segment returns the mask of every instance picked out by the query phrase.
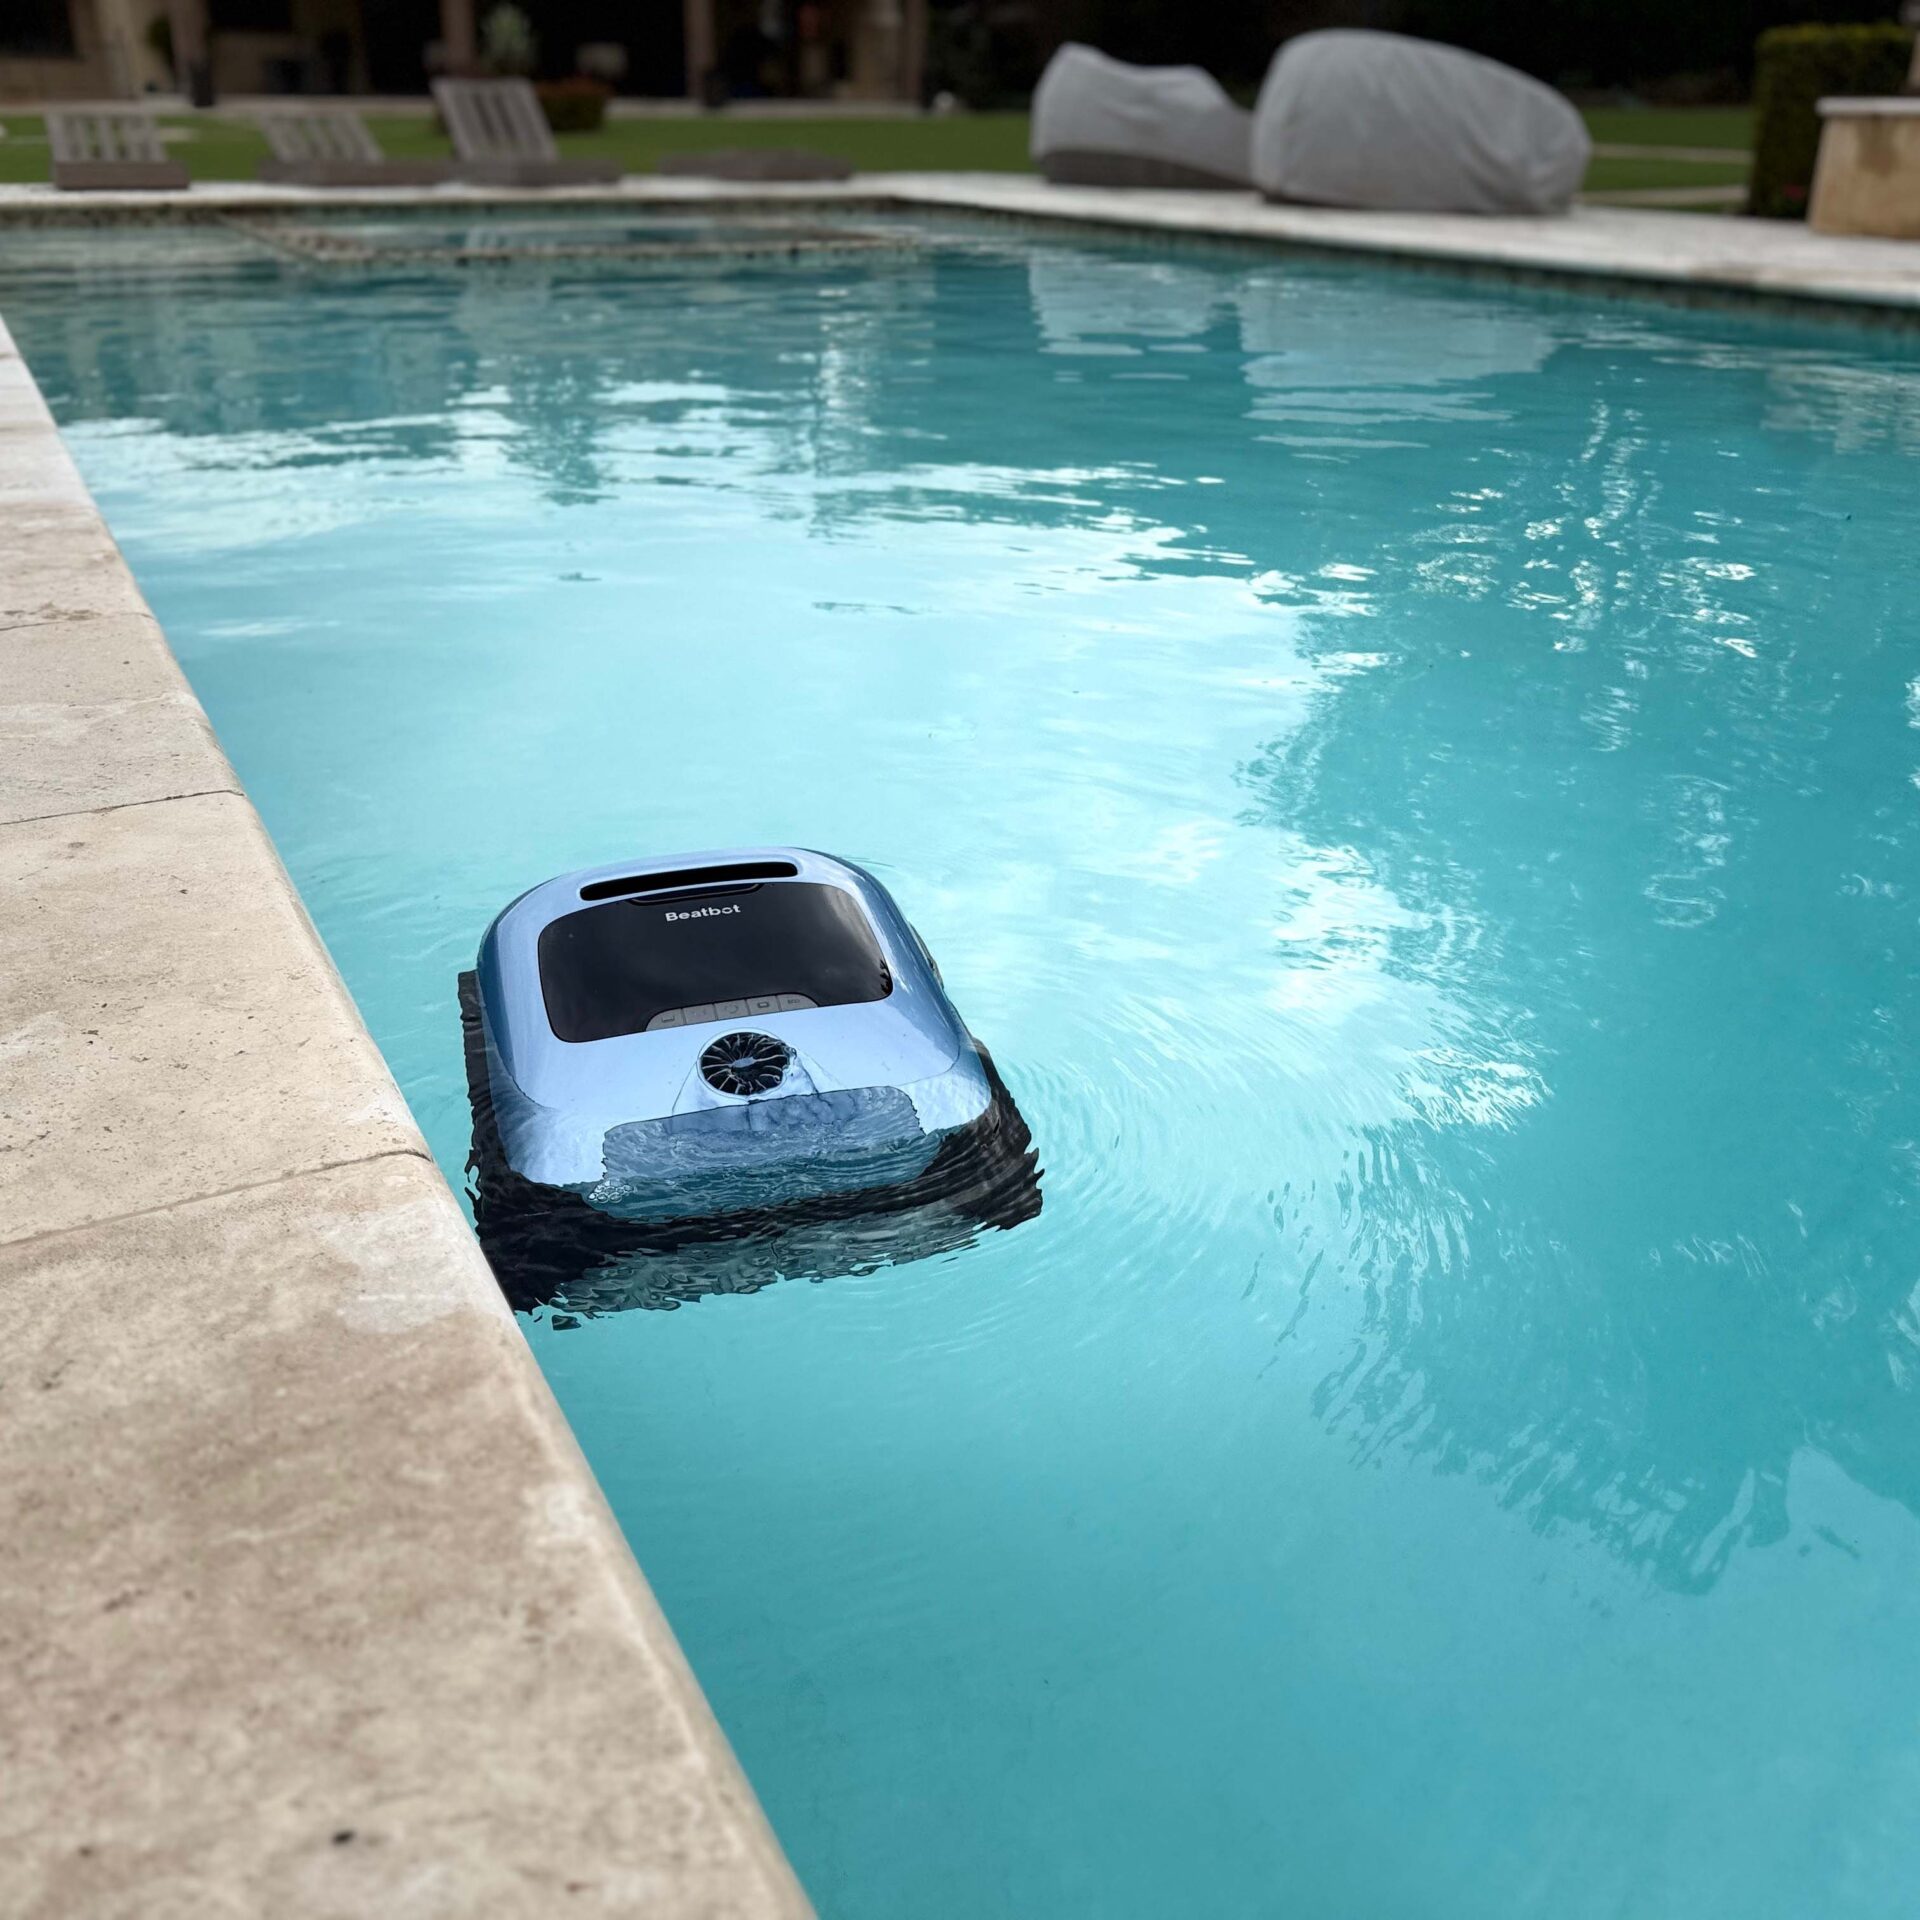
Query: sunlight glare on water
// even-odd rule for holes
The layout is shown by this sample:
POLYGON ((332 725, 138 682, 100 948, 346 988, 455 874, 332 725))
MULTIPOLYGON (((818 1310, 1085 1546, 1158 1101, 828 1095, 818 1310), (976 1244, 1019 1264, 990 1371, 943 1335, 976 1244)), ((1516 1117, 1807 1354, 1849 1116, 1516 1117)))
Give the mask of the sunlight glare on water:
POLYGON ((233 242, 195 263, 137 236, 26 250, 0 276, 0 306, 450 1179, 460 1180, 468 1127, 454 984, 492 914, 533 882, 590 862, 740 843, 811 844, 867 864, 896 892, 1021 1103, 1046 1170, 1039 1218, 924 1261, 527 1332, 787 1849, 832 1920, 986 1920, 986 1916, 1885 1920, 1920 1900, 1919 1096, 1909 1087, 1920 769, 1920 351, 1906 338, 1536 295, 1358 268, 952 229, 891 250, 735 266, 318 272, 233 242))

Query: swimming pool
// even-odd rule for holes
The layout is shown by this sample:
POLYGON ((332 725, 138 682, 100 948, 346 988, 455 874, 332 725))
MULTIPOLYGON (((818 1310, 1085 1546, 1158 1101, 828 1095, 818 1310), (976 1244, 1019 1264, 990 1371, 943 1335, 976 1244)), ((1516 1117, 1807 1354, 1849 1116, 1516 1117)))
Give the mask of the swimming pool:
POLYGON ((22 244, 0 304, 450 1178, 468 1146, 454 981, 495 909, 546 874, 631 852, 791 839, 871 864, 919 925, 1030 1121, 1046 1172, 1039 1217, 929 1258, 655 1312, 533 1317, 527 1331, 799 1871, 826 1915, 1886 1915, 1911 1905, 1920 1555, 1912 1028, 1920 354, 1911 344, 1303 263, 924 227, 917 246, 749 263, 322 272, 232 241, 132 235, 22 244))

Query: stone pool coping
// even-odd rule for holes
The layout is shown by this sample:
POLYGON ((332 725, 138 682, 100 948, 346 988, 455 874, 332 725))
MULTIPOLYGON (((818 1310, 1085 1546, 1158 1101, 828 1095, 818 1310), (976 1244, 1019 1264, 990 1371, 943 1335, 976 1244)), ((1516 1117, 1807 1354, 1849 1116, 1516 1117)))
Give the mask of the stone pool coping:
POLYGON ((1802 224, 1733 216, 1582 204, 1555 218, 1362 212, 1269 204, 1253 194, 1066 188, 1021 175, 878 176, 872 181, 904 204, 1201 239, 1253 242, 1292 251, 1366 256, 1403 266, 1472 273, 1605 295, 1780 308, 1901 325, 1920 325, 1920 244, 1813 233, 1802 224))
MULTIPOLYGON (((808 1907, 421 1138, 0 323, 0 1274, 12 1292, 0 1602, 0 1911, 21 1912, 517 1913, 640 1910, 664 1919, 803 1915, 808 1907)), ((1775 302, 1805 312, 1920 323, 1920 247, 1738 219, 1583 208, 1561 221, 1363 215, 1264 205, 1251 196, 1056 188, 1023 176, 888 175, 821 189, 650 180, 552 195, 452 188, 336 193, 239 186, 151 196, 0 187, 0 224, 211 220, 277 208, 522 205, 926 208, 1347 255, 1674 298, 1775 302)))
POLYGON ((8 1306, 0 1517, 0 1911, 17 1915, 643 1912, 676 1920, 802 1916, 810 1910, 406 1107, 99 515, 17 350, 0 323, 0 1268, 8 1306))

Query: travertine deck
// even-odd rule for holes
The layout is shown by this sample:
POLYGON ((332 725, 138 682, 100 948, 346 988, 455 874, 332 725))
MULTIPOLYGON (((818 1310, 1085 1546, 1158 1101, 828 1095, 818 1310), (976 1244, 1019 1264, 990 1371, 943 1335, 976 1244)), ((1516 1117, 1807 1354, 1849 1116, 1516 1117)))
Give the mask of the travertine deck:
POLYGON ((420 1136, 68 457, 23 363, 0 327, 0 1277, 8 1323, 0 1406, 0 1911, 10 1916, 621 1914, 760 1917, 804 1914, 803 1900, 420 1136))
MULTIPOLYGON (((617 1911, 666 1919, 803 1914, 799 1893, 425 1147, 67 455, 25 368, 0 327, 0 1272, 11 1328, 0 1408, 0 1911, 10 1915, 504 1915, 617 1911)), ((1352 252, 1689 296, 1758 295, 1881 319, 1920 319, 1920 245, 1823 237, 1775 223, 1590 208, 1558 221, 1367 215, 1264 206, 1252 197, 1053 188, 1021 176, 888 176, 837 187, 740 188, 658 179, 543 196, 453 188, 336 194, 238 187, 139 197, 0 187, 0 220, 194 219, 274 205, 818 203, 937 208, 1352 252)))

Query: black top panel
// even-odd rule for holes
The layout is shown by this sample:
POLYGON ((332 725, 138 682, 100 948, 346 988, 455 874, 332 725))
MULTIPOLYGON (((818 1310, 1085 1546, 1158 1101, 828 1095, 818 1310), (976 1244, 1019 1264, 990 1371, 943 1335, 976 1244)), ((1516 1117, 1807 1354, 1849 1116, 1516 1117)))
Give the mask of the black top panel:
POLYGON ((586 908, 550 922, 539 935, 538 954, 542 989, 550 1025, 562 1042, 589 1042, 642 1031, 659 1014, 722 1003, 794 996, 820 1007, 878 1001, 892 990, 887 966, 860 903, 840 887, 799 881, 655 899, 628 899, 586 908))

